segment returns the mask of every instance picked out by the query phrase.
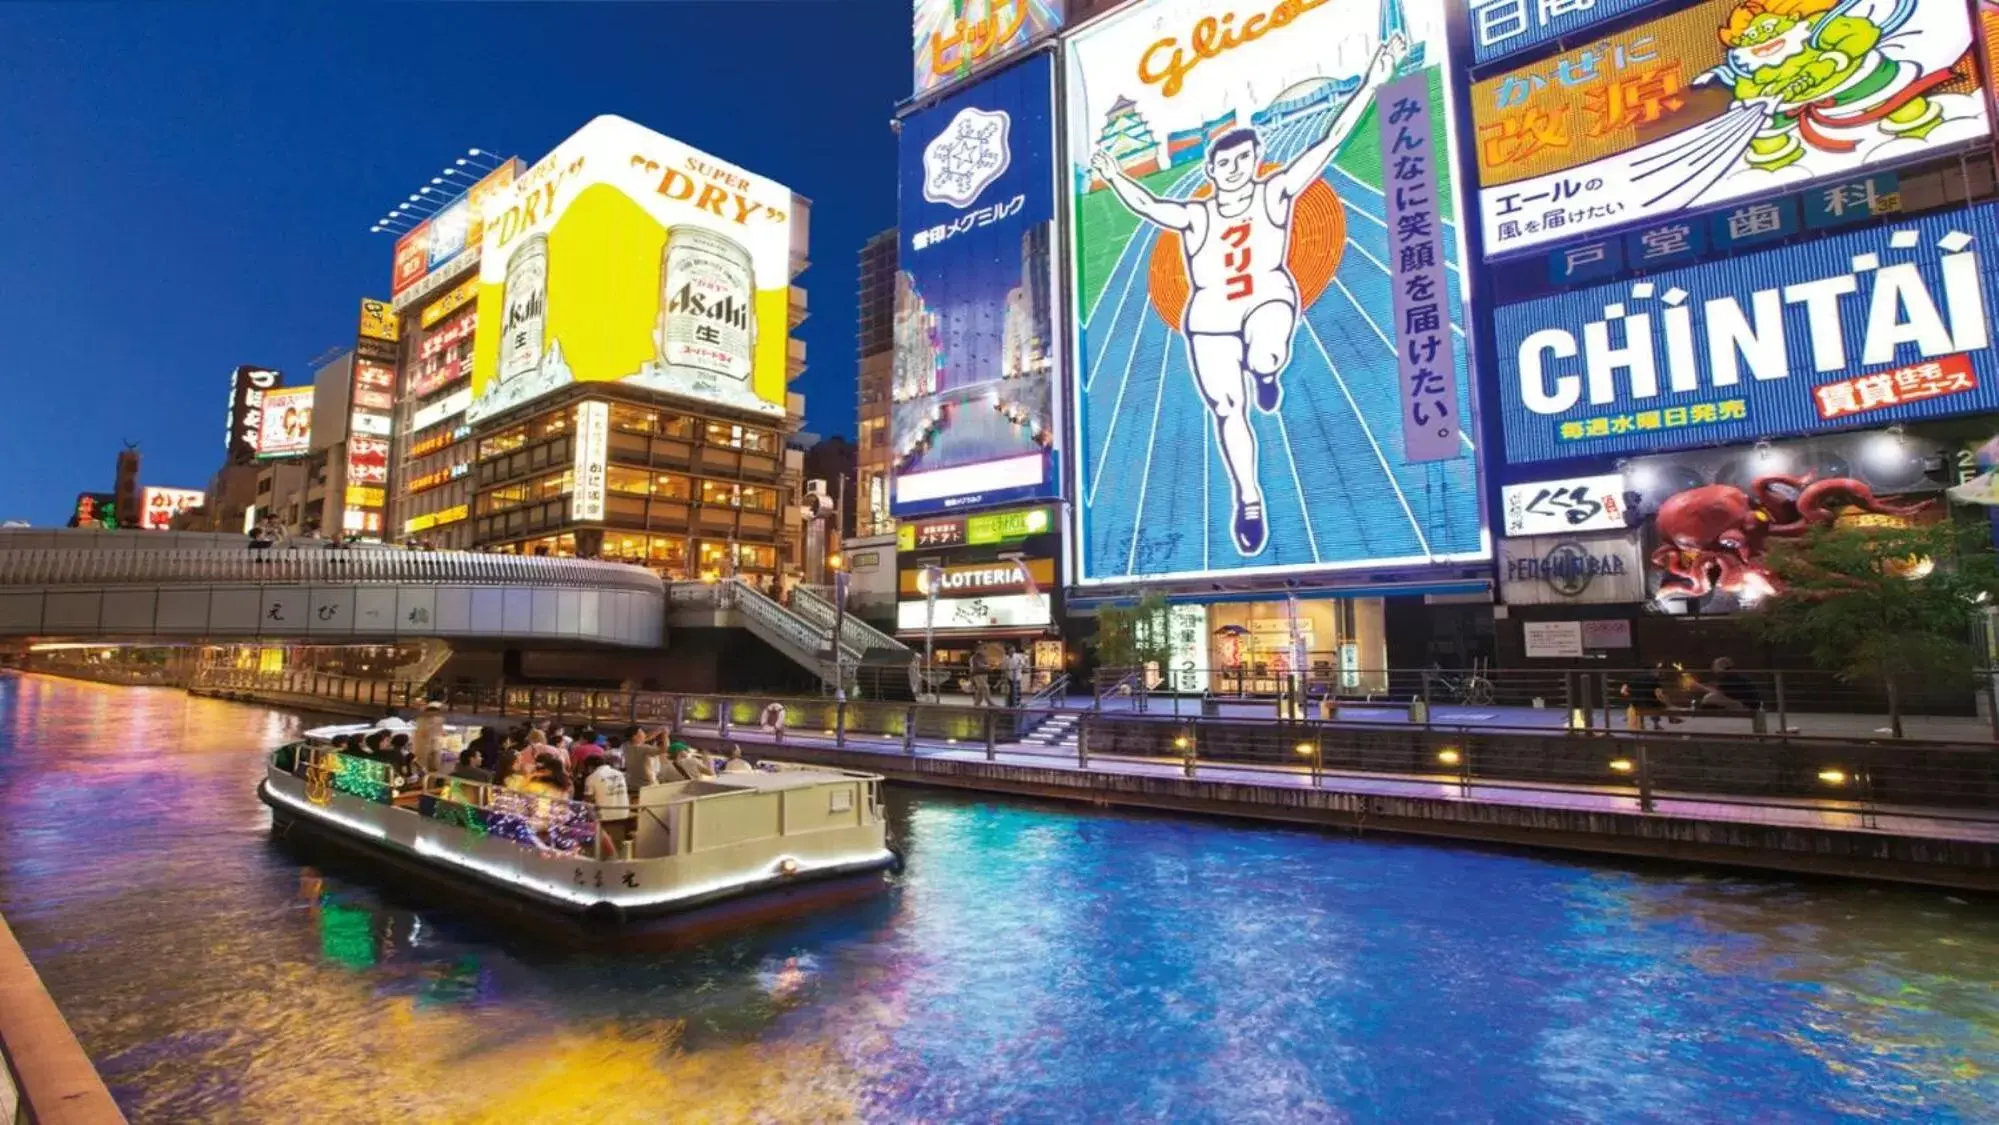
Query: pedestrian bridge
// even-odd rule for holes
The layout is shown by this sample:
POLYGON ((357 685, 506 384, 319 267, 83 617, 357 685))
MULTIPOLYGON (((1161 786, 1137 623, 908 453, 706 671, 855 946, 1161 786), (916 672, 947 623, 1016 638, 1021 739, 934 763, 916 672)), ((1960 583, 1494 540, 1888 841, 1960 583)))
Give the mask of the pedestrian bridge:
POLYGON ((0 530, 0 636, 52 640, 306 640, 333 643, 431 638, 484 638, 657 648, 665 641, 666 589, 659 578, 645 569, 613 563, 463 552, 419 552, 376 546, 341 547, 312 539, 253 551, 241 535, 85 530, 0 530))

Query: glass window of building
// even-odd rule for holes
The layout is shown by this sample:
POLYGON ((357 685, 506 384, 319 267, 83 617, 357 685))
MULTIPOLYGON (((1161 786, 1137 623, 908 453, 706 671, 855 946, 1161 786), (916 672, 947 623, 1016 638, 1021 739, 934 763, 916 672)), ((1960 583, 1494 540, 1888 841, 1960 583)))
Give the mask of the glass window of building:
POLYGON ((549 499, 568 494, 573 490, 573 470, 565 470, 558 474, 552 474, 532 482, 537 499, 549 499))
POLYGON ((708 444, 752 452, 769 453, 774 447, 773 434, 737 424, 711 422, 706 424, 706 439, 708 444))
POLYGON ((606 532, 603 538, 601 551, 602 557, 608 560, 635 563, 643 563, 647 558, 649 542, 646 535, 614 532, 606 532))
POLYGON ((570 429, 571 414, 568 410, 558 410, 534 420, 530 425, 535 439, 543 439, 562 435, 570 429))
POLYGON ((726 543, 700 539, 697 543, 697 565, 702 572, 720 572, 725 570, 728 551, 726 543))
POLYGON ((654 494, 662 498, 685 501, 691 497, 691 483, 688 477, 671 474, 658 474, 654 477, 653 486, 654 494))
POLYGON ((606 468, 606 486, 609 491, 623 494, 644 496, 651 492, 651 478, 646 470, 613 466, 606 468))
POLYGON ((482 459, 500 456, 517 450, 526 444, 527 438, 525 427, 516 426, 481 440, 478 449, 478 455, 482 459))
POLYGON ((731 483, 703 479, 701 483, 701 503, 705 505, 733 507, 737 504, 737 487, 731 483))
POLYGON ((572 533, 526 541, 520 545, 520 553, 535 556, 546 556, 570 558, 575 556, 575 538, 572 533))
POLYGON ((687 555, 687 545, 685 540, 677 537, 655 536, 650 539, 648 551, 648 560, 655 566, 677 569, 685 567, 687 555))
POLYGON ((505 511, 527 502, 531 486, 525 483, 501 487, 494 490, 482 498, 481 503, 482 514, 505 511))
POLYGON ((610 425, 615 429, 628 432, 650 434, 657 428, 657 415, 653 411, 634 406, 622 404, 613 404, 610 409, 610 425))
POLYGON ((742 509, 768 512, 777 510, 777 493, 773 489, 748 486, 741 486, 738 495, 738 504, 742 509))
POLYGON ((739 569, 771 571, 776 569, 776 548, 771 546, 748 544, 737 544, 737 557, 739 569))

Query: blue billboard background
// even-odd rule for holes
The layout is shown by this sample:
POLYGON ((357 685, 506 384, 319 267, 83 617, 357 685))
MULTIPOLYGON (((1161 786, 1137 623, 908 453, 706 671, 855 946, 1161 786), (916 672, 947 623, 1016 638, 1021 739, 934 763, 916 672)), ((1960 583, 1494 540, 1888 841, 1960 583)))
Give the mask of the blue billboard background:
POLYGON ((1495 309, 1494 318, 1501 416, 1508 463, 1518 464, 1633 451, 1658 451, 1999 410, 1999 357, 1993 356, 1991 314, 1999 289, 1992 255, 1999 252, 1999 205, 1986 204, 1495 309))
POLYGON ((891 514, 900 517, 1050 498, 1059 495, 1054 396, 1058 356, 1054 314, 1053 63, 1041 53, 905 119, 900 134, 899 264, 890 435, 894 463, 891 514))
POLYGON ((1645 8, 1659 0, 1597 0, 1593 3, 1551 3, 1546 0, 1468 0, 1469 18, 1475 66, 1484 64, 1566 38, 1570 39, 1587 27, 1645 8))

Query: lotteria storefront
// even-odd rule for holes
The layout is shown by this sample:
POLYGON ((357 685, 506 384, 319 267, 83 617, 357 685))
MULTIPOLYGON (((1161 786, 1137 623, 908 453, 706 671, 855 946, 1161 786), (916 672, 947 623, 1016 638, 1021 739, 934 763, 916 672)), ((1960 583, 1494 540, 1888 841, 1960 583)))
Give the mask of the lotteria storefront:
POLYGON ((1999 204, 1986 203, 1904 217, 1759 253, 1637 276, 1499 308, 1494 317, 1505 464, 1495 498, 1500 544, 1503 660, 1691 659, 1687 621, 1752 610, 1777 587, 1763 562, 1772 544, 1833 521, 1928 519, 1947 514, 1942 492, 1975 472, 1970 452, 1999 431, 1999 366, 1992 315, 1999 298, 1999 204))
POLYGON ((1028 653, 1038 682, 1045 683, 1067 668, 1068 658, 1060 627, 1059 532, 1055 510, 1047 505, 970 515, 905 520, 898 525, 896 631, 898 638, 921 652, 928 643, 934 668, 966 670, 975 649, 1019 647, 1028 653))

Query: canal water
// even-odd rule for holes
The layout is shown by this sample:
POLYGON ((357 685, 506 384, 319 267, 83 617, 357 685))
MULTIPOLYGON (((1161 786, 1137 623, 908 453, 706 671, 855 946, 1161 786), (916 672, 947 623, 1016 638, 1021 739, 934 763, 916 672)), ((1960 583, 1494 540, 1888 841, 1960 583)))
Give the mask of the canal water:
POLYGON ((0 906, 121 1103, 136 1122, 1054 1122, 1999 1120, 1999 904, 1936 892, 1670 868, 1635 869, 1535 856, 906 791, 891 796, 908 868, 888 895, 822 918, 671 954, 561 956, 428 906, 385 881, 324 873, 272 843, 254 791, 265 751, 298 729, 284 713, 148 688, 115 688, 33 677, 0 680, 0 906))

